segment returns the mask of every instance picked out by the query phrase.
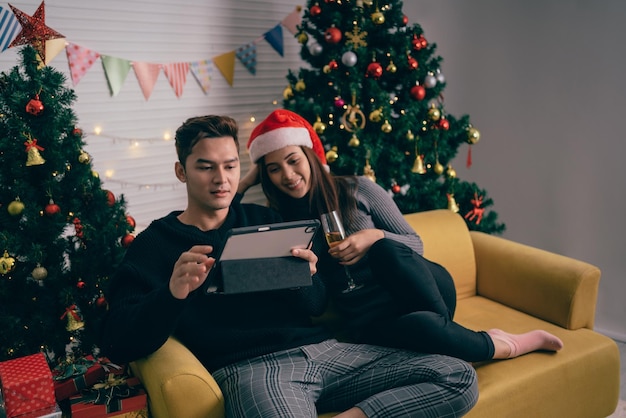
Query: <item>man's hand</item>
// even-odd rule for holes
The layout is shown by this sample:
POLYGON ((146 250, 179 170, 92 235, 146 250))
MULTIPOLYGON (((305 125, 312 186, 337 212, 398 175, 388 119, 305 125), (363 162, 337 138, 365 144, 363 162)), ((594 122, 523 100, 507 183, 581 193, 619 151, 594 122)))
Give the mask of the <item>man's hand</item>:
POLYGON ((215 262, 215 258, 207 256, 213 251, 213 246, 203 245, 198 245, 181 254, 174 267, 169 283, 169 289, 173 296, 178 299, 186 299, 190 293, 198 288, 203 284, 215 262))
POLYGON ((291 254, 296 257, 301 258, 308 261, 309 263, 311 275, 312 277, 317 271, 316 264, 319 258, 314 254, 312 250, 308 249, 292 249, 291 254))

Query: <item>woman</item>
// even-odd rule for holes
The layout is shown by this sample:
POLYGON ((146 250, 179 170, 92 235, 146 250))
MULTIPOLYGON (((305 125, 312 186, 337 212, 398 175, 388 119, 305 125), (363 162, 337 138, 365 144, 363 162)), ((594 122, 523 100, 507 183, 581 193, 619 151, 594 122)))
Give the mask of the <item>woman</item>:
POLYGON ((361 342, 454 356, 471 362, 511 358, 537 350, 559 351, 563 345, 559 338, 540 329, 523 334, 511 334, 497 329, 476 332, 463 327, 453 321, 456 304, 456 293, 452 277, 443 267, 424 258, 421 239, 407 222, 387 192, 368 178, 353 176, 333 176, 329 174, 321 141, 309 123, 291 111, 280 109, 274 111, 253 130, 248 144, 251 160, 256 164, 240 182, 239 193, 260 181, 270 206, 279 211, 285 220, 318 219, 322 213, 337 210, 342 218, 347 236, 341 243, 329 249, 320 233, 313 247, 319 258, 318 270, 334 291, 332 297, 336 308, 345 319, 352 339, 361 342), (344 266, 361 288, 350 292, 341 292, 347 282, 344 266))

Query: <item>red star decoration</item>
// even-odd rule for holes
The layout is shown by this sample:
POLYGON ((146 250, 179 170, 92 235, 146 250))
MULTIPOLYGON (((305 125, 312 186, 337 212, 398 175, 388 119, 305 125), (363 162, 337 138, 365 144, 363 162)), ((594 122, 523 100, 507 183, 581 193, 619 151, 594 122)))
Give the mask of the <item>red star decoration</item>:
POLYGON ((59 33, 45 25, 45 6, 43 0, 34 14, 30 16, 21 11, 10 4, 9 5, 22 27, 21 31, 8 47, 10 48, 15 46, 31 44, 36 50, 44 63, 45 61, 45 45, 47 40, 62 38, 65 36, 59 33))

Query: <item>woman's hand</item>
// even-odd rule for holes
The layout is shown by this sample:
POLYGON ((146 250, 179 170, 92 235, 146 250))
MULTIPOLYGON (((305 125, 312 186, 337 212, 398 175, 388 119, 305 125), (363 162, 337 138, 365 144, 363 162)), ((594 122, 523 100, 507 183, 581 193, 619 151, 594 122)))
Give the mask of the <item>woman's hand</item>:
POLYGON ((255 185, 260 183, 260 175, 259 168, 258 164, 254 163, 250 167, 249 171, 240 179, 237 192, 243 194, 251 187, 255 185))
POLYGON ((212 246, 203 245, 198 245, 181 254, 174 267, 169 283, 169 289, 173 296, 178 299, 185 299, 190 293, 198 288, 203 284, 215 262, 215 258, 207 256, 214 250, 212 246))
POLYGON ((347 237, 338 244, 329 249, 329 254, 336 259, 343 265, 352 265, 358 262, 369 250, 374 243, 380 239, 384 238, 384 231, 377 229, 365 229, 354 233, 347 237))

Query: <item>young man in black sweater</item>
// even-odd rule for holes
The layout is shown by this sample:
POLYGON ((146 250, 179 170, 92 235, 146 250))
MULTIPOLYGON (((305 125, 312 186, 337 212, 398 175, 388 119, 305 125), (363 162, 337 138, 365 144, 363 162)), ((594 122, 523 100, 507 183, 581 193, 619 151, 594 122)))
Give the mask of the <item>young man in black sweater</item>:
POLYGON ((314 417, 323 412, 343 411, 338 417, 403 417, 418 416, 455 417, 464 415, 477 401, 476 374, 469 364, 457 359, 368 345, 339 343, 323 328, 312 324, 310 317, 320 315, 326 307, 325 285, 315 274, 317 257, 309 250, 294 250, 293 255, 309 261, 313 285, 300 288, 233 295, 205 294, 201 289, 215 261, 211 254, 220 253, 230 228, 279 222, 281 218, 269 208, 235 201, 240 174, 238 133, 235 120, 224 116, 204 116, 189 119, 177 130, 175 175, 187 188, 187 207, 155 221, 134 240, 111 282, 109 294, 110 310, 103 327, 102 352, 113 361, 129 362, 154 353, 172 335, 188 347, 211 373, 224 393, 227 417, 314 417))

